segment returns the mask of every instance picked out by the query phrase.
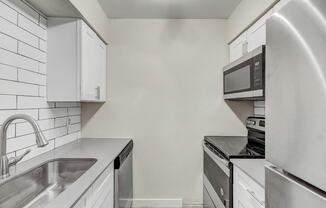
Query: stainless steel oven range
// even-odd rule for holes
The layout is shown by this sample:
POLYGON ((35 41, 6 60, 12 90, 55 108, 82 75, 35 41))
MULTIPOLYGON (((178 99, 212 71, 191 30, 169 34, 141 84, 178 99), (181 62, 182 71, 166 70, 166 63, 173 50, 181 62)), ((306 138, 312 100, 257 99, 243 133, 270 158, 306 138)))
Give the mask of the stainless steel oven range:
POLYGON ((206 136, 203 143, 204 155, 203 197, 204 201, 203 203, 205 208, 233 208, 233 166, 229 159, 234 158, 265 158, 265 119, 261 117, 249 117, 247 121, 248 136, 206 136))

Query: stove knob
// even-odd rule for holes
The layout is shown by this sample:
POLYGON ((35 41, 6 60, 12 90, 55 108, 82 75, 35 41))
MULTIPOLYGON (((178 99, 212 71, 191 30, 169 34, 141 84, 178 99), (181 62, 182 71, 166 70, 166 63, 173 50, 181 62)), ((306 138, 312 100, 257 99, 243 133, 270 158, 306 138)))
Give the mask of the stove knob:
POLYGON ((246 123, 248 125, 255 125, 256 123, 256 121, 251 120, 247 120, 246 123))
POLYGON ((224 191, 221 187, 220 189, 220 193, 223 197, 224 195, 224 191))

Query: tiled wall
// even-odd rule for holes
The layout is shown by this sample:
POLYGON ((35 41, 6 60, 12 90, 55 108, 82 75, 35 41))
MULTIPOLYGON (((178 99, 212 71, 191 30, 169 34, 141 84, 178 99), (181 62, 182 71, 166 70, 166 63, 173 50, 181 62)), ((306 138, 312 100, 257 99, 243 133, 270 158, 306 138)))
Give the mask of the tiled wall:
POLYGON ((46 27, 46 19, 41 16, 35 11, 23 3, 19 0, 0 0, 0 126, 8 116, 15 114, 21 113, 30 115, 37 120, 45 136, 49 141, 49 145, 43 148, 37 148, 35 145, 35 137, 29 124, 20 120, 15 121, 8 129, 7 152, 10 156, 18 155, 27 149, 33 150, 25 159, 25 160, 55 148, 78 138, 80 134, 80 103, 47 103, 46 98, 46 42, 47 38, 46 27))
POLYGON ((254 112, 255 116, 265 116, 265 101, 258 101, 254 102, 254 112))

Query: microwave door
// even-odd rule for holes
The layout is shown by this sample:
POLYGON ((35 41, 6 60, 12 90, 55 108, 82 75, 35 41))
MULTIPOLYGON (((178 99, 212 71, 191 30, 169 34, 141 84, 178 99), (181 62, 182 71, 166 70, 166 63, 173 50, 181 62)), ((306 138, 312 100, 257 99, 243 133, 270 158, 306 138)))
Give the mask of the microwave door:
POLYGON ((225 93, 231 93, 245 91, 250 90, 251 86, 251 71, 250 73, 251 68, 250 65, 247 65, 243 67, 230 72, 226 72, 224 76, 225 86, 225 93))
POLYGON ((238 99, 245 100, 243 99, 252 100, 264 100, 265 76, 265 46, 263 45, 246 54, 239 59, 231 63, 223 68, 224 94, 224 99, 238 99))
POLYGON ((232 69, 229 70, 224 72, 224 98, 229 98, 238 97, 236 98, 245 97, 251 97, 253 96, 252 85, 251 87, 252 79, 252 68, 250 62, 248 62, 238 68, 232 69))

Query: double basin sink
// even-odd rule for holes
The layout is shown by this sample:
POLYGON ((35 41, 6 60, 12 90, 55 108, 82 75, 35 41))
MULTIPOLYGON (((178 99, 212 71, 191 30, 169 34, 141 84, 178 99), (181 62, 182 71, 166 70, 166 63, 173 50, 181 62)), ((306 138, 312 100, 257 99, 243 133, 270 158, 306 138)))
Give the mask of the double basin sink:
POLYGON ((62 192, 68 188, 72 184, 98 160, 91 158, 82 158, 78 159, 66 158, 61 159, 56 159, 48 161, 26 172, 16 176, 0 184, 0 208, 29 208, 44 207, 48 204, 62 192))

